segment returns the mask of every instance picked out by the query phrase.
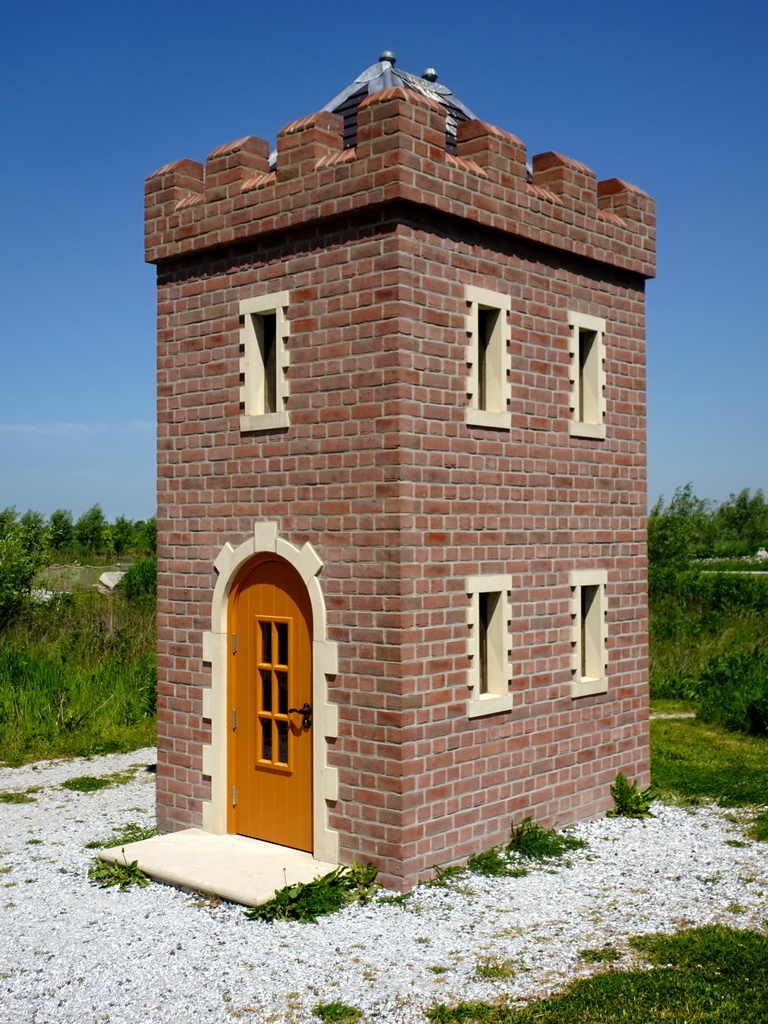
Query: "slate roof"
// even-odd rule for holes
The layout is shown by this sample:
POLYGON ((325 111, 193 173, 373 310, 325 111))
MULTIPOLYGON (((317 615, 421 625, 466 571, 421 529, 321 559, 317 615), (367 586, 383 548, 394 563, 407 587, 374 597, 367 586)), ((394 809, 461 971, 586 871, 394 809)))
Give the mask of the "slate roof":
POLYGON ((456 152, 456 129, 459 122, 475 119, 475 114, 468 108, 445 86, 437 82, 437 74, 431 69, 426 69, 420 77, 401 70, 395 67, 396 56, 389 51, 384 51, 377 62, 365 70, 345 89, 324 106, 323 110, 341 114, 344 119, 344 148, 356 145, 358 105, 370 94, 395 86, 402 86, 418 91, 442 104, 446 112, 446 150, 452 153, 456 152))

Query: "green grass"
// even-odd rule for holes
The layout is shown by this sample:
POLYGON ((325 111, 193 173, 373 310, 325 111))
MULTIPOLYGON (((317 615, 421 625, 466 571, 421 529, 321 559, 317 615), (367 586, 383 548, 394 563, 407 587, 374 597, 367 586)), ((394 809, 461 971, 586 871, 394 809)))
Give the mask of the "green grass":
POLYGON ((722 806, 762 805, 768 803, 768 738, 753 737, 727 731, 719 726, 709 725, 694 719, 659 719, 651 721, 651 748, 652 782, 662 797, 680 798, 693 803, 712 798, 722 806))
POLYGON ((79 756, 130 750, 155 743, 155 689, 156 685, 154 612, 150 607, 138 607, 118 597, 82 592, 30 609, 4 633, 0 656, 0 761, 13 765, 48 757, 79 756))
POLYGON ((440 1024, 468 1024, 473 1021, 489 1024, 683 1024, 764 1024, 768 1016, 768 936, 719 926, 707 926, 680 932, 676 936, 654 935, 632 939, 631 943, 651 966, 645 970, 610 971, 576 983, 566 993, 531 1004, 521 1009, 485 1003, 462 1003, 455 1007, 439 1006, 428 1012, 429 1019, 440 1024))
POLYGON ((695 702, 691 700, 685 700, 681 698, 653 698, 650 703, 650 711, 652 715, 694 715, 696 709, 695 702))
POLYGON ((0 791, 0 803, 13 804, 31 803, 36 801, 36 797, 31 795, 40 791, 40 787, 30 787, 24 791, 0 791))
POLYGON ((768 811, 764 811, 756 816, 748 830, 747 835, 752 839, 763 842, 768 842, 768 811))
POLYGON ((321 1020, 330 1024, 356 1024, 360 1019, 361 1015, 359 1010, 349 1005, 339 1001, 335 1001, 330 1003, 318 1004, 313 1008, 313 1014, 321 1020))
POLYGON ((703 572, 768 572, 768 561, 754 558, 725 558, 703 561, 698 561, 693 564, 703 572))
POLYGON ((695 568, 688 571, 657 570, 652 572, 649 597, 650 685, 651 698, 694 699, 700 677, 710 663, 723 654, 749 650, 757 644, 768 643, 768 575, 757 576, 740 573, 702 573, 695 568))

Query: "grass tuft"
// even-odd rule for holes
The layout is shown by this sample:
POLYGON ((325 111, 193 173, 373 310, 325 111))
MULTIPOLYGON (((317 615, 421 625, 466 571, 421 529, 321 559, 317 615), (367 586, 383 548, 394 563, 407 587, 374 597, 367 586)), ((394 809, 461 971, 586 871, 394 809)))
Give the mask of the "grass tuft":
POLYGON ((72 778, 63 782, 62 787, 72 791, 81 792, 89 792, 106 788, 111 784, 110 778, 89 776, 87 775, 72 778))
POLYGON ((361 1014, 359 1010, 352 1006, 339 1001, 316 1005, 313 1009, 313 1014, 328 1024, 356 1024, 360 1019, 361 1014))
POLYGON ((764 811, 758 814, 747 831, 747 835, 751 838, 758 841, 768 842, 768 811, 764 811))
POLYGON ((114 829, 111 837, 102 841, 92 841, 85 844, 85 849, 107 849, 126 845, 153 837, 158 834, 156 828, 139 826, 131 821, 124 826, 114 829))

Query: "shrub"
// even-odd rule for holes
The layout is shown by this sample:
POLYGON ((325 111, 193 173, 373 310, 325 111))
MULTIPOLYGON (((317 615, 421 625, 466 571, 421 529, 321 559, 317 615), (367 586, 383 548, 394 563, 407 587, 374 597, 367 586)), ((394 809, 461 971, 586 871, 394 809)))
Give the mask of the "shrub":
POLYGON ((607 817, 649 818, 654 816, 649 809, 650 804, 654 797, 653 787, 649 787, 642 791, 638 790, 637 781, 630 783, 622 772, 618 772, 614 785, 610 785, 610 792, 614 802, 614 808, 607 811, 607 817))
POLYGON ((155 557, 138 559, 125 574, 121 581, 121 588, 127 600, 136 602, 151 603, 156 600, 157 574, 157 562, 155 557))
POLYGON ((534 822, 530 817, 526 817, 519 825, 511 824, 510 835, 510 840, 506 847, 507 853, 515 853, 527 859, 544 859, 561 857, 567 851, 583 848, 587 844, 584 840, 546 829, 534 822))
POLYGON ((726 653, 712 660, 705 669, 700 680, 697 708, 697 717, 703 721, 718 724, 732 731, 738 731, 753 735, 764 735, 768 730, 768 644, 761 644, 748 651, 726 653))

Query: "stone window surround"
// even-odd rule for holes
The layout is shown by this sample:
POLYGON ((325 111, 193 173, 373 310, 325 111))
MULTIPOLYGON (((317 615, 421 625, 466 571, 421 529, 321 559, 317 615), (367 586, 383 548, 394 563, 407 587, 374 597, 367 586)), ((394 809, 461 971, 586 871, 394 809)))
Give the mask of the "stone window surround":
POLYGON ((466 359, 469 369, 467 388, 469 402, 465 413, 467 425, 504 429, 511 429, 511 413, 507 410, 511 392, 510 374, 511 370, 511 358, 509 347, 511 336, 509 321, 511 303, 510 296, 468 284, 465 288, 465 299, 470 308, 466 318, 466 331, 469 339, 466 352, 466 359), (491 404, 498 405, 497 409, 480 408, 479 351, 479 312, 481 308, 499 311, 486 356, 488 367, 491 371, 494 394, 491 404))
POLYGON ((467 702, 467 714, 469 719, 511 710, 513 706, 513 694, 509 691, 512 675, 510 660, 511 643, 510 628, 511 613, 509 595, 512 589, 512 576, 503 574, 492 574, 466 578, 465 589, 470 601, 467 617, 469 632, 467 653, 470 661, 468 677, 469 698, 467 702), (488 642, 494 644, 492 653, 496 664, 495 677, 487 682, 493 688, 491 692, 481 693, 480 636, 480 605, 479 596, 484 593, 500 595, 494 614, 488 642))
POLYGON ((571 398, 570 402, 571 416, 569 430, 570 436, 598 439, 604 439, 606 435, 606 428, 604 423, 605 405, 604 337, 606 329, 606 319, 574 311, 568 311, 568 322, 570 329, 569 347, 570 363, 569 373, 571 384, 571 398), (580 334, 583 331, 595 333, 594 348, 588 369, 584 370, 580 367, 580 334), (580 395, 586 385, 589 389, 591 410, 588 419, 578 417, 577 413, 581 404, 580 395), (583 379, 583 373, 588 374, 588 379, 583 379))
POLYGON ((571 697, 575 699, 580 697, 606 693, 608 689, 606 640, 607 636, 606 616, 607 608, 605 589, 607 582, 607 571, 603 569, 572 570, 569 574, 569 584, 572 589, 571 606, 572 629, 571 633, 572 655, 571 665, 573 676, 571 686, 571 697), (582 642, 582 615, 581 588, 586 586, 598 588, 587 622, 584 625, 584 630, 589 633, 593 650, 597 652, 596 660, 601 670, 598 676, 581 676, 582 660, 581 646, 582 642))
POLYGON ((290 333, 290 326, 286 314, 291 294, 286 290, 255 297, 244 298, 239 304, 239 313, 244 321, 240 333, 240 343, 243 351, 240 363, 240 371, 243 381, 240 391, 240 400, 243 410, 240 420, 240 430, 244 432, 278 429, 288 427, 290 423, 289 413, 285 407, 288 397, 288 386, 287 371, 289 359, 286 343, 290 333), (275 314, 275 411, 265 412, 263 407, 266 369, 258 339, 255 318, 265 314, 275 314))

